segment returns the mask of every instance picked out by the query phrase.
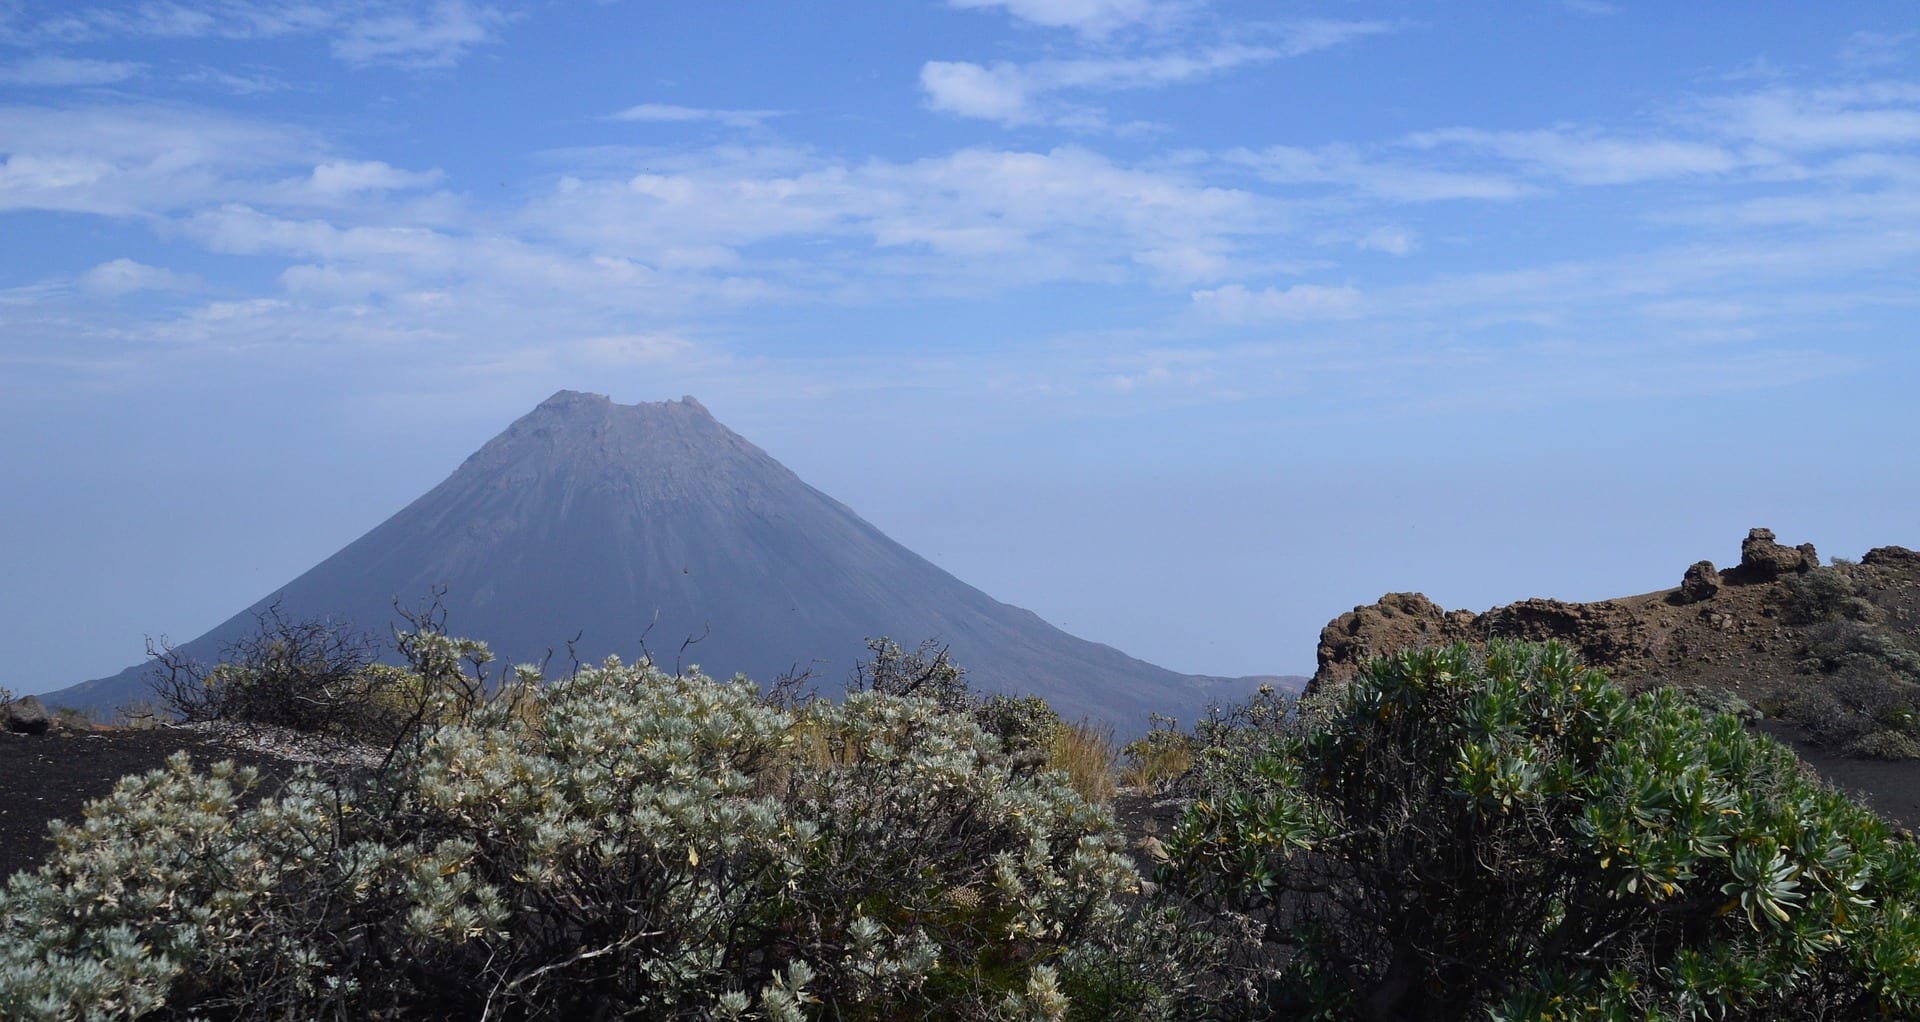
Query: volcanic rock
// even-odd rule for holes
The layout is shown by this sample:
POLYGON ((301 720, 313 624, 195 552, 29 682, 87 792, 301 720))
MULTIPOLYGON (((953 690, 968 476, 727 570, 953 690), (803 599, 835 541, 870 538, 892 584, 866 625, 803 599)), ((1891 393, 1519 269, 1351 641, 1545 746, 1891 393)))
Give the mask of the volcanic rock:
POLYGON ((1690 566, 1684 574, 1674 602, 1684 604, 1698 603, 1711 598, 1721 589, 1721 577, 1711 560, 1701 560, 1690 566))
POLYGON ((40 699, 31 694, 8 702, 0 713, 4 717, 5 729, 10 732, 37 735, 44 734, 51 728, 51 717, 40 699))
POLYGON ((1786 574, 1801 573, 1819 566, 1819 558, 1812 543, 1803 544, 1798 547, 1790 547, 1777 543, 1773 531, 1765 528, 1753 528, 1741 547, 1741 561, 1728 580, 1743 584, 1766 583, 1786 574))
MULTIPOLYGON (((1312 693, 1353 679, 1366 659, 1403 648, 1507 638, 1533 641, 1558 640, 1572 647, 1583 661, 1632 686, 1665 681, 1723 687, 1758 697, 1773 684, 1801 676, 1811 640, 1804 626, 1789 623, 1796 579, 1820 566, 1812 544, 1790 547, 1778 543, 1769 529, 1753 529, 1742 544, 1742 565, 1718 574, 1710 561, 1699 561, 1686 570, 1680 588, 1589 603, 1531 599, 1479 613, 1445 611, 1420 594, 1394 593, 1335 618, 1321 633, 1318 669, 1307 690, 1312 693)), ((1865 594, 1890 622, 1920 622, 1920 556, 1902 547, 1880 547, 1866 554, 1860 565, 1822 570, 1844 571, 1848 584, 1865 594)))

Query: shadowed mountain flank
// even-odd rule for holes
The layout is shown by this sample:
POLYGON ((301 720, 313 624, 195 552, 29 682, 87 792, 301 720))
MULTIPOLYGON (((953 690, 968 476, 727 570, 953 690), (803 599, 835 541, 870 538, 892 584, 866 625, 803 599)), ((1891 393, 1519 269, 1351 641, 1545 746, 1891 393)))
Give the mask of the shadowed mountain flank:
MULTIPOLYGON (((575 636, 582 660, 638 655, 642 641, 665 666, 698 664, 710 674, 744 673, 763 682, 796 668, 809 669, 831 690, 864 655, 865 637, 886 635, 909 647, 929 637, 948 646, 977 688, 1043 695, 1065 715, 1109 720, 1127 732, 1143 727, 1149 709, 1190 719, 1208 700, 1238 698, 1251 683, 1181 675, 1059 631, 1031 612, 996 601, 898 544, 716 420, 694 399, 622 406, 600 395, 563 391, 548 399, 477 451, 449 478, 355 542, 183 648, 203 662, 255 626, 255 614, 275 599, 289 617, 324 616, 380 631, 393 617, 393 603, 412 606, 443 585, 451 630, 487 640, 506 662, 537 660, 575 636)), ((141 666, 47 696, 49 703, 107 709, 147 693, 141 666)))

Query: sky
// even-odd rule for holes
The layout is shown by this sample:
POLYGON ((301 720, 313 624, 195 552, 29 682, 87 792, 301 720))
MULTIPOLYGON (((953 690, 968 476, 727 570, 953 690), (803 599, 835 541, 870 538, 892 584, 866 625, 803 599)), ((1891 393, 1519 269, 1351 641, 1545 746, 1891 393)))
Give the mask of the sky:
POLYGON ((1920 539, 1920 15, 1909 2, 946 0, 706 3, 449 0, 0 0, 0 650, 0 686, 44 691, 138 663, 148 635, 190 639, 288 581, 434 486, 486 439, 562 387, 648 402, 690 394, 789 468, 960 578, 1074 632, 1176 670, 1206 674, 1311 673, 1318 630, 1334 615, 1397 590, 1476 610, 1532 596, 1592 600, 1673 586, 1694 559, 1730 564, 1751 525, 1839 557, 1920 539))

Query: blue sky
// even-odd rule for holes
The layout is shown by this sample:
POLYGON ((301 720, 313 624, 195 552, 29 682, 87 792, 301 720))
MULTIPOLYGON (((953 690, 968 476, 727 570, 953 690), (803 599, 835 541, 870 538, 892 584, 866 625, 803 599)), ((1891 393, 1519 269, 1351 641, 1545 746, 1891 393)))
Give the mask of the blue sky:
POLYGON ((0 643, 13 689, 50 689, 137 662, 145 634, 193 637, 353 539, 435 483, 507 422, 562 386, 648 401, 690 394, 797 472, 963 579, 1079 633, 1182 671, 1309 672, 1320 625, 1385 591, 1416 589, 1472 610, 1537 594, 1585 600, 1673 585, 1692 559, 1731 561, 1751 524, 1846 557, 1887 542, 1919 547, 1920 20, 1910 3, 1240 3, 1197 0, 890 0, 876 3, 432 2, 171 0, 110 4, 0 0, 0 643))

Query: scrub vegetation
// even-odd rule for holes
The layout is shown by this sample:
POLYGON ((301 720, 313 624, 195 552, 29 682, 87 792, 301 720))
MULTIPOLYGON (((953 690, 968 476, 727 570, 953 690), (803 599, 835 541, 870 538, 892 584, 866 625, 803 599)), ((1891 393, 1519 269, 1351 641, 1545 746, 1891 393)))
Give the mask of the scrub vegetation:
POLYGON ((220 669, 174 677, 175 708, 227 720, 325 695, 320 711, 290 723, 377 747, 379 767, 322 773, 306 767, 274 786, 253 769, 174 758, 161 770, 127 778, 76 822, 53 824, 54 853, 0 891, 0 1017, 11 1019, 1294 1019, 1802 1019, 1912 1016, 1920 1010, 1920 850, 1874 815, 1808 777, 1790 751, 1670 688, 1628 696, 1555 643, 1411 651, 1373 660, 1355 681, 1301 703, 1270 691, 1181 730, 1163 726, 1117 755, 1109 730, 1061 720, 1043 700, 977 695, 939 647, 907 651, 882 639, 844 698, 609 661, 552 677, 525 666, 492 678, 487 647, 422 626, 401 636, 406 667, 379 666, 358 645, 267 619, 261 639, 220 669), (1132 799, 1183 800, 1171 832, 1129 846, 1107 804, 1120 780, 1132 799))

